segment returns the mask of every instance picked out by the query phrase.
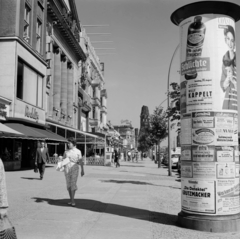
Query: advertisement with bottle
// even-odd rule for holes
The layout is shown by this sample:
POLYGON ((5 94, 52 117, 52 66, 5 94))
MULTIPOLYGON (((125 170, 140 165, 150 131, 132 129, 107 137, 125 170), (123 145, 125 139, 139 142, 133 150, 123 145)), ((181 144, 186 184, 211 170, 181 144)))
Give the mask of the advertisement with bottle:
POLYGON ((198 213, 205 214, 214 214, 216 213, 215 200, 215 181, 211 180, 206 180, 188 179, 182 178, 182 198, 181 196, 182 202, 182 211, 198 213))
POLYGON ((235 23, 233 19, 227 16, 212 14, 206 14, 197 16, 190 17, 181 22, 180 26, 181 30, 181 83, 186 81, 186 113, 201 111, 221 111, 237 113, 237 81, 236 74, 237 70, 236 65, 236 50, 235 27, 235 23))
POLYGON ((223 215, 236 214, 240 212, 240 207, 239 202, 240 204, 239 197, 239 178, 234 178, 236 179, 221 179, 217 180, 216 184, 216 188, 217 212, 218 215, 223 215))
POLYGON ((226 162, 228 163, 217 163, 217 179, 224 179, 235 178, 235 164, 234 162, 230 163, 226 162))

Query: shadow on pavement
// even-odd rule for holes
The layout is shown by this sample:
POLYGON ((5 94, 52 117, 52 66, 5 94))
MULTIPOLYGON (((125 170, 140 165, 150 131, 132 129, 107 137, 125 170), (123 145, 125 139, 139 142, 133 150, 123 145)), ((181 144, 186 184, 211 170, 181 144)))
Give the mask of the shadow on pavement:
POLYGON ((26 177, 21 177, 22 179, 35 180, 40 180, 40 178, 36 178, 26 177))
POLYGON ((140 185, 148 185, 157 186, 157 185, 149 183, 139 181, 127 180, 101 180, 101 182, 112 183, 126 184, 125 183, 140 185))
MULTIPOLYGON (((136 218, 134 219, 149 221, 166 225, 173 225, 177 226, 176 221, 177 221, 177 217, 178 216, 169 214, 158 212, 149 211, 149 210, 135 208, 126 206, 113 204, 109 203, 104 203, 99 201, 88 199, 75 199, 76 206, 75 207, 76 209, 80 209, 87 210, 100 213, 104 213, 131 218, 136 218)), ((38 203, 46 202, 51 205, 58 206, 71 207, 68 205, 69 199, 60 199, 56 200, 47 198, 34 197, 35 202, 38 203)))

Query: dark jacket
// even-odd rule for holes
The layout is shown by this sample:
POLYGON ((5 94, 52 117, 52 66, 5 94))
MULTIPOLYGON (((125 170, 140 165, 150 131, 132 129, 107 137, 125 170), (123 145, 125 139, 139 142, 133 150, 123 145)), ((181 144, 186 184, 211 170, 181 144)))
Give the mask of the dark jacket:
POLYGON ((41 148, 38 148, 36 152, 35 164, 36 162, 39 163, 46 163, 47 159, 49 160, 49 158, 48 149, 44 147, 43 152, 41 152, 41 148))

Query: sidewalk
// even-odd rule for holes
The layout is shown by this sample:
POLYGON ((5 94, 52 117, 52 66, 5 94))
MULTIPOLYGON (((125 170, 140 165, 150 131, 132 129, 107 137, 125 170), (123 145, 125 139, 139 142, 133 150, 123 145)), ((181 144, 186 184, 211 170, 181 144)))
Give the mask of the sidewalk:
POLYGON ((175 171, 172 177, 167 176, 168 172, 166 167, 158 169, 156 164, 148 158, 137 163, 129 162, 121 162, 121 168, 96 166, 85 166, 85 177, 79 178, 78 185, 78 190, 76 193, 76 207, 74 208, 67 205, 69 200, 66 188, 64 174, 60 172, 55 171, 55 167, 51 166, 47 167, 45 176, 43 180, 39 180, 38 174, 36 174, 31 170, 10 172, 6 172, 9 203, 10 204, 9 215, 10 219, 16 228, 18 239, 158 239, 162 238, 167 239, 177 238, 192 239, 203 238, 220 239, 240 239, 240 233, 217 234, 195 231, 181 228, 176 225, 177 215, 181 209, 181 193, 180 189, 181 183, 175 171))

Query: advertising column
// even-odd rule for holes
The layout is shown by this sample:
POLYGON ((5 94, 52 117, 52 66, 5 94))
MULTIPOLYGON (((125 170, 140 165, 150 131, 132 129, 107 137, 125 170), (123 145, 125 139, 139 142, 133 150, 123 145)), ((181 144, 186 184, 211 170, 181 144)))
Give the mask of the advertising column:
POLYGON ((181 226, 194 229, 213 232, 240 231, 240 206, 239 183, 238 126, 237 81, 236 50, 236 41, 235 22, 240 18, 240 5, 223 2, 209 1, 190 4, 177 10, 172 14, 171 19, 180 29, 180 68, 181 76, 180 80, 181 94, 180 102, 181 110, 181 140, 182 154, 181 159, 182 163, 181 170, 181 211, 178 216, 178 222, 181 226), (225 15, 226 11, 230 15, 225 15))

